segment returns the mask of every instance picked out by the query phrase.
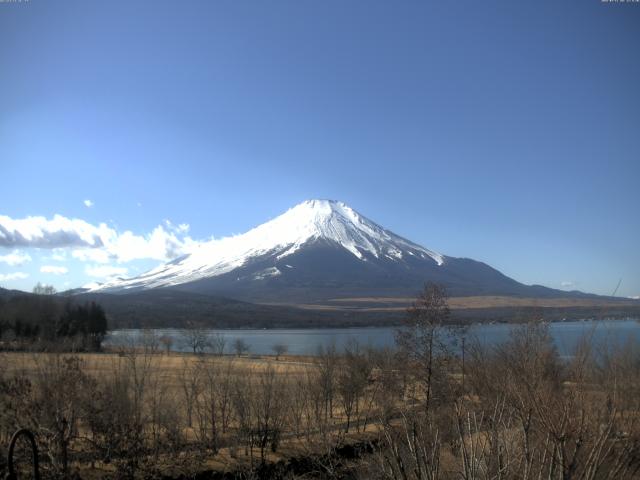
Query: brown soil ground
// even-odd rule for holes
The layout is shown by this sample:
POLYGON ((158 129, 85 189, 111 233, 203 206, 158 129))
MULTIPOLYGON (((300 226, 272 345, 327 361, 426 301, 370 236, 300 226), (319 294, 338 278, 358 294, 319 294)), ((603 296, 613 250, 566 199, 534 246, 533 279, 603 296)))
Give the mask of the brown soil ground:
MULTIPOLYGON (((626 306, 640 306, 640 302, 630 299, 606 300, 591 298, 555 298, 551 299, 525 298, 502 296, 472 296, 468 297, 451 297, 448 301, 451 310, 478 309, 486 309, 512 307, 567 308, 577 307, 598 308, 604 308, 626 306)), ((312 310, 336 310, 383 311, 404 311, 415 299, 407 297, 355 297, 351 298, 341 298, 328 300, 326 304, 297 304, 300 308, 312 310)))

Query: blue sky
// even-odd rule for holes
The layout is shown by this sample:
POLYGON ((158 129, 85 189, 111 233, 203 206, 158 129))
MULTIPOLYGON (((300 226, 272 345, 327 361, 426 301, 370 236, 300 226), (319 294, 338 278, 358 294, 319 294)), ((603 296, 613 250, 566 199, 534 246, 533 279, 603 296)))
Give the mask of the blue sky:
POLYGON ((597 0, 515 2, 511 1, 401 2, 351 1, 102 1, 32 0, 0 5, 0 226, 38 230, 42 235, 0 245, 0 286, 30 290, 38 280, 65 290, 114 274, 135 275, 174 254, 184 242, 242 233, 308 198, 337 198, 391 230, 438 252, 482 260, 520 281, 610 295, 621 277, 620 296, 640 296, 640 54, 640 4, 604 3, 597 0), (55 228, 79 234, 44 241, 55 228))

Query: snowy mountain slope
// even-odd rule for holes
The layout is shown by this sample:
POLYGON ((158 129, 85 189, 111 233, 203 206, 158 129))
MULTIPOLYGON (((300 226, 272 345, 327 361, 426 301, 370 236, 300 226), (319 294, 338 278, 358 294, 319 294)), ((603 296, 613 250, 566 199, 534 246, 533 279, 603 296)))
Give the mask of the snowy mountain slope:
MULTIPOLYGON (((384 258, 399 262, 404 258, 416 257, 442 266, 445 257, 400 237, 374 223, 341 202, 325 200, 310 200, 297 205, 275 219, 259 226, 242 235, 214 240, 199 245, 190 253, 137 277, 127 280, 118 279, 102 285, 92 285, 90 291, 152 288, 178 285, 225 274, 251 263, 253 260, 268 256, 279 261, 298 252, 303 247, 322 241, 344 249, 360 261, 384 258)), ((253 279, 258 280, 280 275, 282 271, 275 266, 269 266, 255 274, 253 279)))
POLYGON ((278 217, 241 235, 200 243, 189 253, 137 277, 129 279, 118 279, 87 289, 94 292, 123 293, 167 287, 195 293, 220 295, 249 302, 284 303, 321 302, 340 297, 359 296, 413 296, 426 281, 444 284, 452 296, 481 295, 506 295, 544 297, 568 296, 566 292, 535 286, 526 286, 506 276, 484 263, 469 259, 444 256, 405 239, 383 228, 343 203, 329 200, 310 200, 297 205, 278 217))

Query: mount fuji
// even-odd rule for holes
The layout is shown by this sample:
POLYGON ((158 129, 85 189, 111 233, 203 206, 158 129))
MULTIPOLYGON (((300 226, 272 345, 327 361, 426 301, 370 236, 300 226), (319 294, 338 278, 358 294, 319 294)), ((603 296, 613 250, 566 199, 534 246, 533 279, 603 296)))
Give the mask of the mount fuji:
POLYGON ((91 292, 120 294, 161 289, 221 296, 256 303, 306 303, 353 297, 392 297, 413 296, 425 282, 432 281, 444 285, 452 296, 493 295, 539 297, 564 297, 585 294, 555 290, 540 286, 527 286, 508 277, 482 262, 443 255, 401 237, 373 222, 342 202, 327 200, 310 200, 297 205, 278 217, 241 235, 201 243, 190 252, 137 277, 115 280, 90 288, 91 292))

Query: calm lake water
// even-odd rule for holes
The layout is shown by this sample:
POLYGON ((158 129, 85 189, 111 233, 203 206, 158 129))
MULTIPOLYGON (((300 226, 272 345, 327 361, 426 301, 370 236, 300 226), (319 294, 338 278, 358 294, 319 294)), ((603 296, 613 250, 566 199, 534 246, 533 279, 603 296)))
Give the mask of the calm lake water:
MULTIPOLYGON (((277 344, 285 344, 290 354, 308 355, 316 353, 319 346, 327 347, 333 345, 340 351, 350 341, 354 339, 361 345, 379 347, 393 346, 395 327, 371 327, 367 328, 290 329, 248 329, 226 330, 206 330, 209 335, 221 334, 226 340, 225 353, 232 353, 232 343, 240 337, 248 344, 252 354, 273 354, 272 347, 277 344)), ((559 322, 550 324, 550 331, 561 355, 570 355, 580 338, 587 333, 593 332, 594 340, 621 344, 629 341, 640 342, 640 319, 630 319, 620 320, 578 321, 559 322)), ((484 324, 471 326, 467 332, 467 339, 477 338, 483 344, 498 344, 508 339, 510 331, 517 326, 504 324, 484 324)), ((104 344, 109 346, 128 345, 140 345, 143 339, 144 330, 126 329, 109 332, 104 344)), ((153 329, 153 333, 158 336, 170 336, 173 340, 172 351, 189 351, 183 329, 153 329)))

